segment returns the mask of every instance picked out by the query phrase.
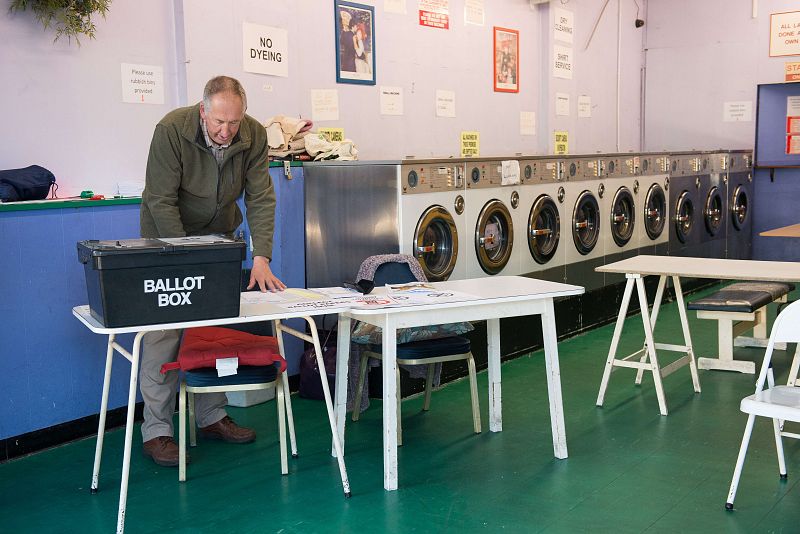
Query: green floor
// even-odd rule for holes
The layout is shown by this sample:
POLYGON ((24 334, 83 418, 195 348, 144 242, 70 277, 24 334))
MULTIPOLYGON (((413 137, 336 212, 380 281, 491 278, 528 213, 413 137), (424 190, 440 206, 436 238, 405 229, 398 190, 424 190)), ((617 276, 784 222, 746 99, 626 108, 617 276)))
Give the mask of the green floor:
MULTIPOLYGON (((177 470, 158 467, 142 457, 138 427, 134 443, 126 524, 128 532, 349 532, 360 533, 385 532, 796 532, 800 529, 799 442, 785 439, 789 479, 781 482, 769 422, 757 422, 733 513, 723 509, 746 417, 738 411, 739 400, 753 391, 754 376, 701 370, 702 394, 694 394, 687 367, 664 379, 670 416, 660 417, 651 376, 639 388, 633 385, 634 371, 625 369, 614 372, 603 409, 594 405, 612 330, 611 325, 559 343, 569 460, 554 459, 542 353, 510 361, 502 366, 504 430, 500 433, 487 432, 486 372, 479 374, 484 433, 473 435, 467 380, 451 384, 434 394, 431 412, 421 413, 421 397, 404 401, 404 445, 399 451, 400 491, 388 493, 382 489, 381 403, 376 400, 358 423, 348 425, 346 460, 354 496, 343 499, 336 463, 329 455, 330 441, 323 404, 293 397, 300 457, 290 460, 290 475, 280 476, 274 405, 230 410, 239 422, 254 426, 260 435, 255 444, 241 446, 202 441, 193 451, 186 484, 177 482, 177 470)), ((0 465, 0 532, 112 532, 116 522, 123 430, 108 433, 99 494, 90 496, 89 487, 95 439, 88 439, 0 465)), ((712 323, 692 319, 693 338, 698 356, 714 351, 716 328, 712 323)), ((661 341, 681 335, 674 303, 664 307, 656 334, 661 341)), ((640 316, 629 318, 621 348, 632 351, 642 342, 640 316)), ((785 353, 777 352, 774 363, 780 380, 785 380, 791 358, 785 353)), ((757 349, 737 349, 737 358, 759 361, 764 352, 757 349)))

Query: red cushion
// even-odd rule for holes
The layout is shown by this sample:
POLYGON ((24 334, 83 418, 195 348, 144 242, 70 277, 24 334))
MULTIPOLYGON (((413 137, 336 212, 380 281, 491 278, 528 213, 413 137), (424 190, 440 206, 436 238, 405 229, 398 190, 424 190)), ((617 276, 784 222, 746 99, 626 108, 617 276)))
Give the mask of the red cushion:
POLYGON ((161 370, 162 374, 174 369, 189 370, 199 368, 215 368, 217 358, 238 357, 238 366, 264 366, 280 362, 280 372, 286 371, 286 363, 279 350, 277 338, 269 336, 262 336, 220 327, 202 327, 185 329, 177 361, 163 365, 161 370))

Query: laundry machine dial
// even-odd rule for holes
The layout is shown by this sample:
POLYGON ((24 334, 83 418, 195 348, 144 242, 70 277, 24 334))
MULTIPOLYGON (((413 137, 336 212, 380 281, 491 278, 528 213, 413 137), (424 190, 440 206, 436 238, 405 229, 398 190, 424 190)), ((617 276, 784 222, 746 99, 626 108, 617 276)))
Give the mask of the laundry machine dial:
POLYGON ((738 185, 734 190, 731 200, 731 212, 733 225, 737 230, 741 230, 747 219, 748 213, 748 199, 747 192, 742 185, 738 185))
POLYGON ((633 235, 635 224, 635 207, 633 195, 627 187, 620 187, 615 194, 612 202, 611 219, 611 224, 612 236, 616 244, 621 247, 625 245, 629 242, 633 235))
POLYGON ((684 190, 678 198, 675 211, 675 225, 676 235, 681 243, 685 243, 691 233, 693 227, 694 211, 694 206, 689 191, 684 190))
POLYGON ((480 182, 481 176, 481 172, 479 168, 477 167, 473 167, 471 171, 471 180, 472 184, 476 184, 480 182))
POLYGON ((519 206, 519 193, 516 191, 512 191, 510 199, 510 203, 512 208, 515 209, 519 206))
POLYGON ((594 195, 588 190, 584 190, 578 197, 573 211, 572 228, 573 240, 577 250, 583 255, 589 254, 593 249, 598 241, 600 221, 600 211, 598 202, 594 195))
POLYGON ((657 184, 652 184, 645 197, 644 210, 644 225, 646 233, 651 240, 657 239, 663 231, 665 225, 666 201, 665 195, 663 189, 657 184))
POLYGON ((457 214, 460 215, 463 213, 465 205, 464 197, 462 195, 458 195, 455 200, 454 203, 454 209, 457 214))
POLYGON ((528 220, 528 243, 530 252, 535 261, 540 264, 545 264, 551 260, 557 251, 560 237, 560 218, 557 205, 549 195, 543 194, 538 197, 531 208, 528 220))
POLYGON ((415 188, 418 184, 418 176, 417 172, 412 170, 408 174, 407 180, 408 182, 408 186, 412 188, 415 188))
POLYGON ((719 230, 723 222, 723 218, 722 214, 723 210, 722 205, 722 197, 717 187, 713 186, 707 195, 704 212, 704 218, 706 230, 711 236, 715 236, 719 230))

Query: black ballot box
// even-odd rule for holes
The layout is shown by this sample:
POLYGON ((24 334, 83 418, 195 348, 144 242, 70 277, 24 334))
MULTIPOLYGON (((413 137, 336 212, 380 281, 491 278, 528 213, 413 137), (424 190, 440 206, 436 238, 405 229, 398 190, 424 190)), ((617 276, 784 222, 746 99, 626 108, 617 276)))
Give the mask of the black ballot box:
POLYGON ((93 317, 104 326, 109 328, 233 317, 239 316, 240 291, 242 272, 241 263, 245 256, 245 243, 222 236, 212 235, 177 238, 113 240, 106 241, 90 240, 77 242, 79 261, 84 265, 90 310, 93 317))

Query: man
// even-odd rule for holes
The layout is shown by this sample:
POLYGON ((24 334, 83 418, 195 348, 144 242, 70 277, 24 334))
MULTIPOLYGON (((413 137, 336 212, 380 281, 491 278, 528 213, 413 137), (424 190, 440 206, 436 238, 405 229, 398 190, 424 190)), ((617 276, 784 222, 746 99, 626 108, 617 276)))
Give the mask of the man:
MULTIPOLYGON (((149 153, 140 215, 141 237, 177 237, 217 233, 230 234, 242 223, 242 215, 235 201, 244 193, 248 220, 253 242, 253 264, 248 290, 257 284, 261 291, 281 291, 286 287, 271 271, 269 264, 271 256, 275 206, 275 193, 268 171, 267 137, 264 127, 245 113, 247 103, 245 91, 236 79, 218 75, 206 84, 202 102, 190 107, 176 109, 165 116, 156 126, 149 153)), ((160 374, 161 365, 176 359, 181 339, 181 331, 148 332, 143 338, 140 380, 140 387, 145 406, 142 429, 144 454, 163 466, 178 466, 178 447, 173 438, 173 417, 178 373, 160 374)), ((237 425, 225 412, 226 398, 224 393, 196 395, 196 420, 202 436, 234 443, 249 443, 255 439, 255 431, 237 425)))

